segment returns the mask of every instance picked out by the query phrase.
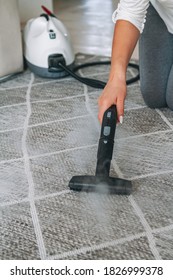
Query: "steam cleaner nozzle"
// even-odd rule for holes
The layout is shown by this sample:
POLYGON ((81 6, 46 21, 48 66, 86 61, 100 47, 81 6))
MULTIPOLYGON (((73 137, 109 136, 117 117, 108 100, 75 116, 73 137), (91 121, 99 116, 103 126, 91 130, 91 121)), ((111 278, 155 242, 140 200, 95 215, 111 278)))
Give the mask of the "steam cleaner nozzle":
POLYGON ((131 181, 119 178, 114 178, 109 176, 111 162, 112 158, 114 142, 115 130, 116 130, 117 114, 116 107, 117 106, 113 105, 105 111, 103 118, 100 137, 99 142, 97 154, 97 162, 95 176, 90 176, 86 175, 80 176, 73 176, 69 183, 69 188, 72 190, 77 191, 96 192, 108 194, 130 195, 132 191, 132 185, 131 181))

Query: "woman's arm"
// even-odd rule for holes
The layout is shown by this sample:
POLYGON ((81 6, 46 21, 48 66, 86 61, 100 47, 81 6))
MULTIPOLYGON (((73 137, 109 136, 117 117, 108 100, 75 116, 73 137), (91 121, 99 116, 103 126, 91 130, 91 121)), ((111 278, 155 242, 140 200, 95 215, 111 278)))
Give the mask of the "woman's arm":
POLYGON ((98 101, 99 108, 98 117, 101 124, 103 116, 106 109, 112 105, 116 103, 118 116, 118 122, 122 122, 123 117, 124 113, 124 103, 126 95, 126 72, 128 64, 130 59, 139 37, 140 33, 139 29, 134 25, 128 21, 124 20, 117 20, 114 31, 112 50, 111 67, 108 81, 98 101))

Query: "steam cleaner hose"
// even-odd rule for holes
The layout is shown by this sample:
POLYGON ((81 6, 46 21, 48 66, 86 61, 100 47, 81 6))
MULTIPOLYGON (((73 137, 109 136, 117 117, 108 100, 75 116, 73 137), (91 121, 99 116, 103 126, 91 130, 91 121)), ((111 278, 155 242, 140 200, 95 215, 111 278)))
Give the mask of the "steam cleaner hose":
MULTIPOLYGON (((95 62, 87 63, 75 66, 73 70, 69 69, 64 63, 59 62, 58 65, 60 67, 64 70, 70 75, 82 83, 83 83, 94 88, 97 88, 102 89, 106 86, 106 82, 94 79, 83 77, 75 73, 76 71, 82 68, 98 65, 106 65, 110 64, 110 61, 98 61, 100 62, 95 62)), ((128 66, 129 67, 133 68, 138 71, 137 72, 136 76, 133 77, 127 80, 126 83, 128 85, 134 83, 140 79, 139 72, 139 65, 138 65, 134 63, 129 63, 128 66)))

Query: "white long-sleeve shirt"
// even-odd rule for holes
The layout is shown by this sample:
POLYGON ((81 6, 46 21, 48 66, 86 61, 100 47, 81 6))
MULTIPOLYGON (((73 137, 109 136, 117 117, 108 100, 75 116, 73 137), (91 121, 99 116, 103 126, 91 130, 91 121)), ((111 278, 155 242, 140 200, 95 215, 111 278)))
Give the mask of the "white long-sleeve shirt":
POLYGON ((142 33, 146 19, 146 15, 148 6, 149 6, 149 2, 151 2, 165 23, 169 32, 173 34, 173 0, 124 0, 120 0, 117 8, 114 12, 112 18, 115 23, 118 19, 126 20, 130 22, 136 26, 139 30, 142 33))

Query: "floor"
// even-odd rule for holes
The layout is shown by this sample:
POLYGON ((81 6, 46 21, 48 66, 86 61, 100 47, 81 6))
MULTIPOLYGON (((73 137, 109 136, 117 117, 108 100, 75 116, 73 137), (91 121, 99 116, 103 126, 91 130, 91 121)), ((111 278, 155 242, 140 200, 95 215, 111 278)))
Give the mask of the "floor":
MULTIPOLYGON (((139 82, 129 86, 125 107, 124 124, 117 126, 111 172, 111 176, 124 178, 132 181, 133 187, 133 193, 129 196, 108 195, 70 191, 68 187, 69 180, 75 175, 94 174, 100 127, 97 117, 97 100, 101 91, 82 84, 69 77, 57 80, 51 80, 38 77, 27 69, 24 73, 9 81, 0 84, 0 194, 0 259, 73 259, 134 260, 173 259, 173 162, 172 158, 173 142, 173 112, 167 109, 159 110, 153 110, 146 107, 141 96, 139 82)), ((94 12, 99 9, 100 1, 54 1, 60 17, 65 19, 68 26, 74 29, 73 37, 76 53, 76 63, 81 64, 87 62, 107 60, 110 50, 110 38, 111 30, 107 31, 106 45, 101 43, 102 37, 98 38, 92 19, 88 24, 95 32, 91 39, 89 28, 78 37, 76 31, 72 23, 74 19, 82 17, 81 27, 86 23, 84 15, 88 18, 91 12, 91 18, 100 17, 101 21, 97 29, 100 33, 103 28, 102 23, 109 25, 107 15, 94 12), (91 40, 92 44, 85 45, 83 39, 87 34, 87 41, 91 40)), ((81 75, 107 81, 110 66, 105 65, 85 68, 80 70, 81 75)), ((103 1, 104 11, 112 12, 112 1, 103 1)), ((127 78, 133 77, 135 73, 134 69, 128 68, 127 78)))
MULTIPOLYGON (((111 54, 112 38, 113 33, 114 25, 112 21, 112 15, 113 11, 117 8, 118 0, 106 0, 108 1, 100 0, 86 0, 72 0, 68 1, 58 0, 54 0, 54 12, 58 17, 66 26, 70 32, 73 45, 76 53, 79 52, 101 55, 110 56, 111 54), (100 9, 100 5, 104 5, 104 9, 100 9)), ((132 56, 134 59, 138 59, 138 47, 136 47, 132 56)))
POLYGON ((111 52, 112 37, 113 29, 112 14, 115 7, 117 1, 104 1, 104 9, 100 10, 100 3, 103 3, 102 1, 98 0, 93 1, 91 0, 86 1, 72 0, 68 1, 58 0, 54 0, 54 11, 60 20, 62 20, 68 29, 70 33, 75 52, 79 52, 102 55, 110 56, 111 52))

